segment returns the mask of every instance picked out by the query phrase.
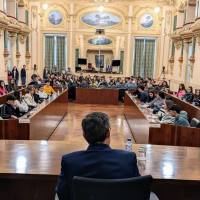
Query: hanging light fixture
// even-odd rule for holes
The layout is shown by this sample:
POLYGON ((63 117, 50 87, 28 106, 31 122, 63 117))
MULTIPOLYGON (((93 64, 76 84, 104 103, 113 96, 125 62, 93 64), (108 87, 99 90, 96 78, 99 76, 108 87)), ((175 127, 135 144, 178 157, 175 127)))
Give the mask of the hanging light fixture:
POLYGON ((161 8, 157 7, 154 9, 155 13, 157 13, 161 10, 159 9, 161 8))
POLYGON ((43 9, 46 10, 48 8, 48 4, 43 4, 43 9))
POLYGON ((97 9, 101 12, 103 12, 104 8, 105 7, 101 6, 97 9))

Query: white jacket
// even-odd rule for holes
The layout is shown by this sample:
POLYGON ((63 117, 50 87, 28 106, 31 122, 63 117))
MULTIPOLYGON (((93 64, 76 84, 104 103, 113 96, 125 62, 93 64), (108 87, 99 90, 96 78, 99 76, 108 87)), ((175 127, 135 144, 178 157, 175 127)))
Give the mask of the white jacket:
POLYGON ((34 102, 34 98, 31 94, 27 93, 26 92, 24 99, 28 106, 32 106, 36 107, 37 105, 35 101, 34 102))
POLYGON ((21 103, 17 100, 13 101, 17 104, 20 112, 28 112, 28 106, 23 99, 21 102, 21 103))
POLYGON ((43 91, 44 92, 39 91, 38 94, 39 94, 39 98, 44 99, 46 99, 48 95, 43 91))

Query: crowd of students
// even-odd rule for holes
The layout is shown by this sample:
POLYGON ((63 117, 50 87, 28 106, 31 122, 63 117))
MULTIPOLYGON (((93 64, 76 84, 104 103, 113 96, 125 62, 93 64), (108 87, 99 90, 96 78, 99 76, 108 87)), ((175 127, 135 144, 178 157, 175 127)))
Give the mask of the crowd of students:
MULTIPOLYGON (((20 90, 16 90, 14 91, 14 95, 8 94, 6 102, 0 108, 0 117, 3 119, 16 119, 22 116, 34 108, 37 107, 38 103, 40 104, 43 100, 49 98, 47 97, 53 94, 53 93, 56 94, 56 93, 50 85, 50 81, 49 80, 45 80, 46 84, 45 86, 41 85, 40 86, 32 85, 28 85, 26 88, 26 93, 24 97, 23 98, 22 93, 20 90)), ((3 83, 1 87, 5 87, 3 83)), ((6 95, 8 92, 5 92, 6 95)))
MULTIPOLYGON (((126 89, 135 88, 136 90, 133 94, 143 103, 148 104, 149 109, 151 109, 153 113, 157 113, 162 123, 167 123, 171 124, 176 123, 176 125, 184 125, 179 123, 180 122, 174 119, 179 115, 180 120, 184 114, 180 113, 180 107, 177 105, 174 106, 172 99, 165 99, 164 91, 166 91, 170 89, 167 81, 161 81, 157 83, 155 80, 147 77, 145 80, 140 77, 132 77, 134 76, 123 78, 114 78, 111 76, 107 79, 103 76, 92 76, 88 75, 84 77, 82 73, 78 76, 74 75, 69 67, 67 72, 64 67, 60 73, 56 70, 56 66, 54 66, 55 73, 50 74, 48 68, 44 68, 43 79, 42 81, 39 76, 36 75, 32 76, 32 80, 26 89, 26 94, 23 100, 22 95, 19 91, 14 78, 11 78, 7 87, 5 85, 4 81, 0 81, 0 96, 9 92, 14 91, 14 96, 8 95, 8 99, 4 106, 1 109, 1 114, 2 118, 14 118, 10 116, 14 116, 18 117, 22 114, 26 113, 31 109, 35 107, 50 95, 55 92, 52 87, 57 86, 69 87, 74 87, 87 88, 91 86, 95 86, 97 88, 102 85, 107 87, 114 86, 126 89), (9 105, 13 105, 14 109, 5 109, 9 105), (153 90, 160 90, 156 96, 153 90), (45 82, 45 86, 40 85, 45 82), (172 114, 176 112, 178 114, 172 114)), ((197 106, 200 106, 200 90, 196 90, 195 94, 193 94, 193 89, 190 85, 186 91, 184 84, 180 84, 178 92, 174 95, 180 98, 187 102, 192 103, 197 106)), ((184 122, 187 126, 189 125, 184 122)), ((15 75, 17 74, 15 71, 15 75)))

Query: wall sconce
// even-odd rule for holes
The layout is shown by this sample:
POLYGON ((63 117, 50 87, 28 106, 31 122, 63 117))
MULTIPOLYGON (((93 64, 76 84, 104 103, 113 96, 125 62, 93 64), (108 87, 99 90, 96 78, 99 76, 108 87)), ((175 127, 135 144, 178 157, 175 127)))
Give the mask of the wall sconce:
POLYGON ((46 10, 48 8, 48 4, 43 4, 43 9, 46 10))

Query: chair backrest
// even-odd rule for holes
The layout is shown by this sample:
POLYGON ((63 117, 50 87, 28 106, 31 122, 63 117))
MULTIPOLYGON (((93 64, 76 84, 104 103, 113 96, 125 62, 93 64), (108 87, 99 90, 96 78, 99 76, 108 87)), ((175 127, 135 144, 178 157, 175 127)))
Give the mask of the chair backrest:
POLYGON ((45 86, 46 84, 45 83, 41 83, 41 84, 38 85, 40 86, 45 86))
POLYGON ((89 88, 97 88, 97 86, 95 85, 89 85, 89 88))
POLYGON ((134 87, 130 86, 132 87, 128 87, 128 89, 135 90, 137 90, 137 87, 134 87))
POLYGON ((103 88, 107 89, 109 87, 104 85, 99 85, 98 88, 103 88))
POLYGON ((161 90, 162 88, 162 86, 156 86, 155 89, 157 90, 161 90))
POLYGON ((148 90, 156 90, 156 88, 154 87, 149 87, 148 90))
POLYGON ((88 88, 88 85, 84 83, 82 83, 81 86, 81 88, 88 88))
POLYGON ((125 89, 127 88, 123 85, 117 85, 117 88, 121 88, 125 89))
POLYGON ((200 128, 200 121, 198 119, 194 118, 193 118, 190 123, 190 127, 199 128, 200 128))
POLYGON ((150 196, 151 189, 152 183, 152 176, 148 175, 150 176, 145 176, 132 178, 122 179, 95 179, 91 178, 77 177, 75 176, 73 179, 73 183, 72 189, 73 187, 73 200, 149 200, 150 196))
POLYGON ((182 111, 179 113, 184 113, 186 116, 189 123, 191 120, 189 115, 186 111, 182 111))
POLYGON ((110 89, 116 89, 116 86, 115 85, 111 85, 107 87, 110 89))

